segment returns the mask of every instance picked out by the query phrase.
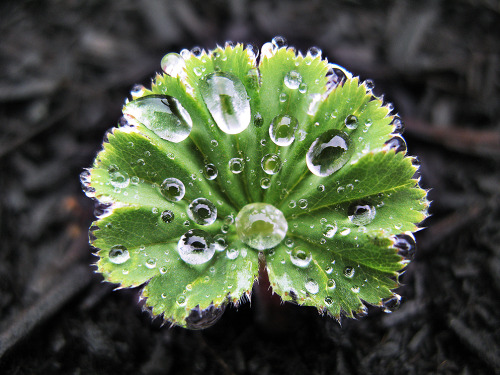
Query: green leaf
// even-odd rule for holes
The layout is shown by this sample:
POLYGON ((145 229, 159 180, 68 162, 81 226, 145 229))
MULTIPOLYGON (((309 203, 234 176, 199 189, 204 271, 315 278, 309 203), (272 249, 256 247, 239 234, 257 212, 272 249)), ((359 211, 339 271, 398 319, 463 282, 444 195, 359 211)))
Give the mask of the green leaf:
POLYGON ((258 62, 252 49, 239 44, 193 53, 184 49, 180 55, 170 53, 161 61, 164 73, 156 76, 150 89, 135 90, 123 108, 126 124, 109 132, 92 168, 82 174, 83 190, 101 204, 103 212, 93 224, 91 244, 98 249, 97 269, 107 281, 126 287, 143 286, 142 296, 153 313, 176 325, 196 329, 207 327, 220 317, 228 303, 238 304, 248 298, 259 271, 259 259, 264 262, 273 290, 285 300, 312 306, 337 318, 363 313, 366 303, 388 307, 399 302, 399 298, 392 290, 398 286, 398 275, 409 263, 415 246, 412 234, 427 214, 426 192, 419 187, 411 157, 406 157, 404 140, 396 133, 399 119, 371 91, 370 85, 313 53, 301 54, 274 41, 264 45, 258 62))

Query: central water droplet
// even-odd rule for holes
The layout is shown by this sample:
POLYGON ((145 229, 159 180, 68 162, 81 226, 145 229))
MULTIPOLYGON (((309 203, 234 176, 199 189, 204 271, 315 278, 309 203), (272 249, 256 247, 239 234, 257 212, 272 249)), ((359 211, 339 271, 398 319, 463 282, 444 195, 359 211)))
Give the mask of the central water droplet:
POLYGON ((284 80, 284 84, 290 89, 298 89, 302 81, 302 77, 298 71, 292 70, 286 74, 284 80))
POLYGON ((164 72, 169 75, 173 77, 178 77, 182 72, 185 68, 185 62, 183 58, 179 54, 175 53, 169 53, 162 58, 161 63, 161 67, 164 72))
POLYGON ((115 264, 121 264, 125 262, 130 259, 130 255, 126 247, 122 245, 114 245, 110 250, 108 254, 109 258, 110 261, 115 264))
POLYGON ((355 225, 362 226, 369 224, 375 217, 376 213, 375 207, 371 205, 366 202, 355 202, 350 205, 348 209, 348 217, 355 225))
POLYGON ((295 132, 298 126, 298 122, 296 118, 288 115, 277 115, 272 121, 269 128, 269 133, 272 140, 276 145, 281 146, 288 146, 294 141, 295 137, 295 132))
POLYGON ((179 201, 184 197, 185 193, 185 187, 183 183, 179 180, 175 178, 167 178, 161 183, 160 190, 164 197, 170 201, 174 202, 179 201))
POLYGON ((312 259, 312 256, 310 252, 303 248, 299 246, 298 246, 294 248, 290 254, 290 259, 293 264, 298 267, 303 268, 308 267, 312 259))
POLYGON ((251 113, 249 99, 245 87, 239 78, 232 74, 223 72, 216 72, 208 75, 200 82, 200 92, 207 107, 218 126, 224 132, 230 134, 237 134, 245 130, 251 122, 251 113))
POLYGON ((188 137, 191 131, 193 124, 190 115, 177 99, 170 96, 151 95, 139 98, 128 103, 123 110, 124 115, 133 122, 135 120, 150 130, 163 139, 177 143, 182 141, 188 137))
POLYGON ((264 172, 271 175, 275 174, 279 172, 282 166, 282 163, 280 157, 276 154, 267 154, 262 158, 261 162, 261 166, 264 172))
POLYGON ((215 246, 212 237, 205 231, 198 229, 192 229, 185 233, 179 240, 177 248, 180 256, 182 260, 189 264, 196 265, 202 264, 207 262, 215 255, 215 246))
POLYGON ((311 145, 307 153, 306 158, 307 165, 310 171, 314 174, 321 177, 329 176, 344 166, 351 156, 352 152, 351 139, 346 133, 333 129, 332 129, 319 136, 311 145))
POLYGON ((236 231, 241 240, 251 247, 258 250, 263 250, 272 248, 278 245, 285 237, 288 227, 287 222, 282 212, 270 204, 262 203, 253 203, 245 206, 241 209, 236 218, 236 231))
POLYGON ((188 215, 190 219, 201 225, 209 225, 215 222, 217 215, 217 209, 215 205, 209 200, 205 198, 197 198, 191 202, 188 208, 188 215))

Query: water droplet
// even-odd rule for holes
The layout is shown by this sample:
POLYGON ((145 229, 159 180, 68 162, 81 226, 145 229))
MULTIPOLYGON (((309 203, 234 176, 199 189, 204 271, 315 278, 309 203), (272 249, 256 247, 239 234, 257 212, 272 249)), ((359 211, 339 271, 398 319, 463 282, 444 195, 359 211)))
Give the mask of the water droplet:
POLYGON ((382 306, 384 309, 383 311, 386 313, 391 313, 395 311, 400 307, 401 301, 401 296, 397 294, 393 294, 391 297, 383 299, 382 302, 382 306))
POLYGON ((218 142, 215 140, 211 140, 211 144, 213 147, 217 147, 218 146, 218 142))
POLYGON ((282 163, 280 157, 276 154, 267 154, 262 158, 261 162, 261 166, 264 172, 271 175, 275 174, 279 172, 282 166, 282 163))
POLYGON ((260 128, 263 124, 263 118, 261 114, 259 113, 255 113, 254 118, 254 126, 258 128, 260 128))
POLYGON ((115 264, 122 264, 126 262, 126 261, 130 259, 130 256, 129 252, 125 246, 121 245, 116 245, 110 248, 108 255, 110 262, 111 262, 115 264))
POLYGON ((322 177, 329 176, 344 166, 352 155, 351 139, 346 133, 333 129, 332 129, 319 136, 311 145, 306 156, 306 162, 309 169, 313 174, 322 177))
POLYGON ((163 196, 168 200, 173 202, 180 201, 184 197, 185 193, 185 187, 183 183, 179 180, 175 178, 167 178, 161 183, 160 190, 163 196))
POLYGON ((314 280, 312 279, 308 279, 305 284, 305 288, 309 293, 313 294, 317 294, 319 291, 319 287, 318 283, 314 280))
POLYGON ((282 212, 270 204, 262 203, 253 203, 245 206, 241 209, 236 218, 236 230, 238 235, 242 241, 251 247, 258 250, 263 250, 272 248, 278 245, 285 237, 288 227, 287 222, 282 212))
POLYGON ((296 201, 294 200, 290 200, 289 205, 288 203, 289 208, 295 208, 296 206, 296 201))
POLYGON ((350 115, 346 117, 344 122, 346 127, 351 130, 353 130, 357 128, 358 126, 358 118, 354 115, 350 115))
POLYGON ((186 297, 183 295, 179 295, 176 301, 179 306, 185 306, 187 302, 186 297))
POLYGON ((126 172, 122 172, 112 169, 109 173, 111 185, 118 189, 125 188, 129 185, 130 180, 128 175, 126 172))
POLYGON ((233 260, 237 258, 239 254, 239 250, 235 248, 230 248, 226 251, 226 255, 228 259, 233 260))
POLYGON ((207 107, 216 123, 221 130, 228 134, 236 134, 240 133, 246 129, 250 123, 251 117, 250 105, 247 93, 243 84, 239 78, 232 74, 223 72, 216 72, 208 75, 200 82, 200 93, 207 107))
POLYGON ((300 199, 298 202, 300 208, 303 209, 307 208, 308 205, 308 201, 305 199, 300 199))
POLYGON ((298 121, 294 117, 287 115, 278 115, 273 119, 269 128, 269 132, 271 139, 276 145, 281 146, 287 146, 291 144, 295 138, 295 132, 298 126, 298 121))
POLYGON ((260 185, 262 189, 267 189, 269 188, 271 184, 271 180, 269 178, 265 177, 260 180, 260 185))
POLYGON ((177 99, 170 96, 150 95, 151 96, 142 97, 132 101, 125 105, 123 112, 131 121, 136 121, 143 125, 161 138, 176 143, 185 140, 190 134, 193 124, 189 114, 177 99))
POLYGON ((401 152, 406 153, 407 149, 407 146, 405 141, 401 136, 397 135, 386 142, 385 143, 385 149, 394 149, 396 153, 401 152))
POLYGON ((207 328, 215 324, 222 316, 225 310, 225 305, 221 305, 218 309, 212 304, 204 310, 200 310, 199 305, 192 309, 189 314, 185 319, 186 323, 186 328, 194 330, 199 330, 207 328))
POLYGON ((300 93, 304 94, 306 93, 308 88, 307 84, 303 82, 299 85, 299 89, 298 89, 300 93))
POLYGON ((303 268, 308 267, 312 259, 312 257, 311 253, 299 246, 298 246, 294 248, 290 254, 290 259, 293 264, 298 267, 303 268))
POLYGON ((351 222, 359 226, 364 226, 368 224, 375 218, 376 212, 375 207, 370 204, 366 202, 360 201, 362 202, 355 202, 350 205, 348 209, 348 216, 351 222))
POLYGON ((320 192, 324 192, 325 188, 325 186, 321 184, 317 186, 317 190, 320 192))
POLYGON ((367 90, 373 90, 375 87, 375 85, 373 81, 374 80, 368 79, 364 81, 365 86, 367 90))
POLYGON ((147 268, 152 269, 156 267, 156 259, 152 258, 151 258, 147 260, 145 264, 147 268))
POLYGON ((273 38, 271 42, 273 47, 273 51, 274 49, 275 51, 281 48, 286 48, 287 46, 287 42, 285 38, 281 36, 277 36, 273 38))
POLYGON ((336 225, 328 224, 324 226, 326 227, 325 228, 323 232, 324 237, 328 238, 332 238, 336 233, 338 228, 337 227, 336 225))
POLYGON ((322 52, 323 51, 319 48, 315 46, 313 46, 307 50, 307 55, 314 59, 315 58, 321 58, 322 52))
POLYGON ((395 116, 391 124, 393 127, 393 133, 396 134, 401 134, 404 132, 404 128, 405 128, 403 120, 398 116, 395 116))
POLYGON ((408 234, 398 234, 393 237, 394 242, 393 246, 398 250, 398 254, 407 260, 413 260, 416 250, 416 245, 415 240, 412 235, 408 234))
POLYGON ((168 75, 172 77, 178 77, 182 73, 185 68, 185 62, 183 58, 179 54, 175 53, 169 53, 162 58, 161 63, 161 69, 168 75))
POLYGON ((227 246, 227 242, 225 236, 221 234, 217 234, 214 238, 214 242, 216 251, 222 251, 226 249, 228 245, 227 246))
POLYGON ((353 278, 355 271, 353 267, 348 267, 350 266, 346 267, 345 267, 343 272, 345 277, 349 278, 353 278))
POLYGON ((181 237, 178 243, 177 249, 182 260, 191 265, 199 265, 208 262, 213 256, 215 252, 215 248, 212 237, 205 231, 198 229, 193 229, 188 231, 183 235, 181 237))
POLYGON ((327 87, 330 89, 334 88, 344 83, 349 75, 350 75, 344 68, 336 64, 328 64, 329 69, 327 73, 327 87))
POLYGON ((193 200, 189 206, 187 212, 190 219, 200 225, 209 225, 215 222, 217 215, 217 209, 215 205, 209 200, 205 198, 198 198, 193 200))
POLYGON ((166 210, 161 213, 161 220, 166 223, 170 223, 173 222, 175 216, 173 212, 170 210, 166 210))
POLYGON ((335 289, 336 287, 336 283, 334 279, 328 279, 327 283, 327 287, 331 289, 335 289))
POLYGON ((325 297, 324 301, 326 305, 331 306, 333 303, 333 298, 329 296, 325 297))
POLYGON ((201 47, 197 46, 196 46, 191 49, 191 53, 196 57, 199 58, 203 53, 203 49, 201 47))
POLYGON ((293 90, 298 89, 302 81, 302 77, 298 71, 292 70, 287 73, 284 78, 284 83, 286 87, 293 90))
POLYGON ((232 173, 237 174, 241 173, 243 171, 244 167, 244 160, 241 158, 233 158, 229 160, 229 169, 230 169, 232 173))
POLYGON ((204 166, 203 175, 209 180, 214 180, 218 175, 218 171, 215 165, 210 163, 204 166))

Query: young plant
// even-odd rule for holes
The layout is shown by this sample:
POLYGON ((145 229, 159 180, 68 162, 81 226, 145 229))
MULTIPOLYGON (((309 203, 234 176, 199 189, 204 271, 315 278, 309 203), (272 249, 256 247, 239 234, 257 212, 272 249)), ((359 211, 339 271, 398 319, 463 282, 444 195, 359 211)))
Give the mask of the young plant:
POLYGON ((91 228, 91 244, 98 249, 97 267, 105 280, 123 287, 143 286, 142 295, 151 312, 176 325, 194 329, 207 327, 218 319, 228 303, 238 304, 248 298, 259 273, 259 261, 265 266, 272 288, 283 300, 311 306, 338 319, 365 313, 365 304, 378 305, 388 310, 399 304, 400 297, 392 291, 398 285, 398 276, 411 260, 415 250, 414 231, 427 214, 426 192, 419 187, 413 158, 405 156, 406 144, 401 135, 403 123, 391 106, 372 93, 373 83, 369 80, 361 82, 340 66, 328 63, 318 48, 312 48, 304 55, 287 46, 281 37, 261 46, 260 59, 255 47, 229 43, 208 52, 200 48, 167 54, 161 61, 162 73, 155 76, 150 89, 136 86, 124 106, 121 124, 109 132, 92 168, 83 172, 81 178, 86 194, 96 199, 102 211, 91 228))

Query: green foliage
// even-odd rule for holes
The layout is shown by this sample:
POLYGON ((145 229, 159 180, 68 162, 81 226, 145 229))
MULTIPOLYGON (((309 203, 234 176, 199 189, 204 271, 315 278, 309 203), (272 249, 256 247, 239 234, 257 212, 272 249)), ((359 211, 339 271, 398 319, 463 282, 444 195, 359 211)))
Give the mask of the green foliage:
POLYGON ((98 249, 98 270, 106 280, 124 287, 144 286, 142 294, 154 315, 161 315, 173 324, 195 329, 207 327, 219 318, 227 303, 237 303, 249 296, 259 271, 259 258, 264 261, 273 290, 284 299, 316 307, 322 312, 337 317, 364 313, 366 303, 390 308, 399 303, 399 297, 391 291, 398 286, 397 277, 413 256, 415 245, 412 233, 426 216, 428 204, 425 191, 418 187, 412 157, 405 157, 406 145, 398 133, 403 123, 373 93, 371 81, 361 83, 346 70, 321 58, 321 51, 312 48, 305 56, 275 40, 263 46, 259 60, 253 47, 227 45, 210 51, 198 50, 166 55, 162 61, 163 74, 157 75, 150 89, 138 88, 124 107, 124 125, 111 130, 91 169, 81 174, 85 192, 100 202, 103 212, 93 225, 91 244, 98 249))

